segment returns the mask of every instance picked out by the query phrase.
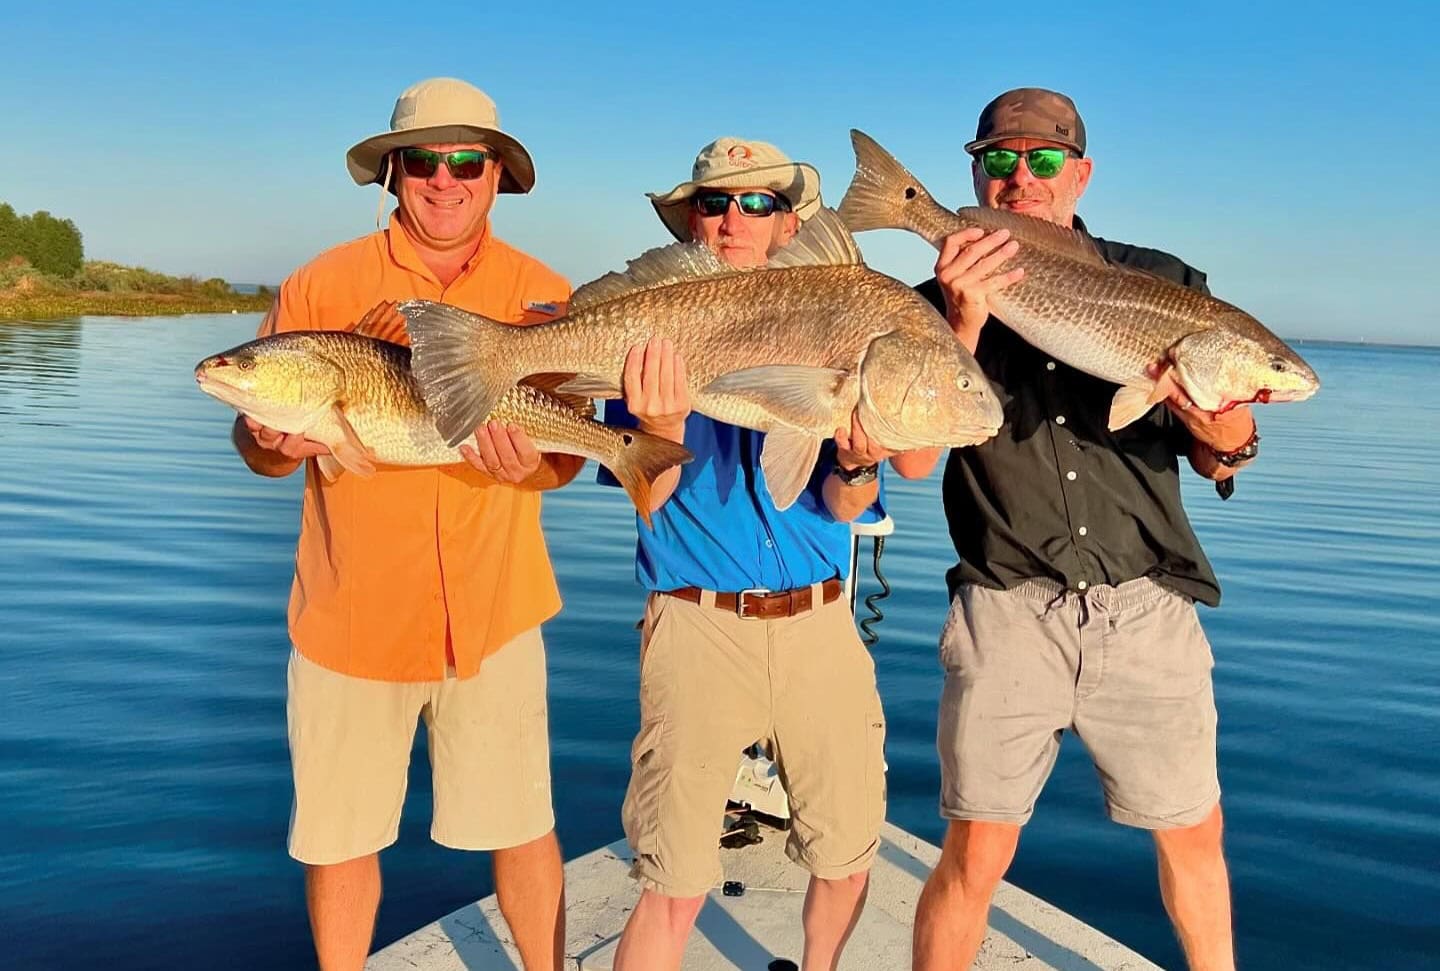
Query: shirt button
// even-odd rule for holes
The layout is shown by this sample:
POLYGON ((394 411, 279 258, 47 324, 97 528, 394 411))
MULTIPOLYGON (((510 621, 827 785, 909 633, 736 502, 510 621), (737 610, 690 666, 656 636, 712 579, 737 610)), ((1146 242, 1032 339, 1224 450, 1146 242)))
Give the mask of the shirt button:
POLYGON ((1077 589, 1082 591, 1087 589, 1088 585, 1087 581, 1082 580, 1077 583, 1077 589))
POLYGON ((1077 531, 1080 536, 1084 536, 1088 534, 1088 526, 1080 526, 1077 531))
POLYGON ((1067 480, 1074 481, 1077 477, 1077 473, 1074 471, 1067 471, 1066 476, 1067 480))
POLYGON ((1056 368, 1056 363, 1053 361, 1048 361, 1045 366, 1047 371, 1054 371, 1056 368))
POLYGON ((773 548, 774 545, 772 540, 766 538, 765 543, 766 548, 773 548))
POLYGON ((1065 416, 1061 415, 1060 416, 1056 416, 1055 421, 1057 425, 1063 425, 1067 422, 1065 416))

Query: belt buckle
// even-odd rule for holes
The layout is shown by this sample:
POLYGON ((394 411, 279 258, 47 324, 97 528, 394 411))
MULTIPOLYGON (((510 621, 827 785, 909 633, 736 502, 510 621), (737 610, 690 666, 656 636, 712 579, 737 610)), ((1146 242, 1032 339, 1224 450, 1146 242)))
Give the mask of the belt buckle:
POLYGON ((736 596, 735 613, 741 619, 757 619, 757 617, 747 616, 744 612, 745 600, 747 596, 754 595, 765 595, 773 592, 768 588, 757 587, 753 588, 747 588, 738 592, 736 596))

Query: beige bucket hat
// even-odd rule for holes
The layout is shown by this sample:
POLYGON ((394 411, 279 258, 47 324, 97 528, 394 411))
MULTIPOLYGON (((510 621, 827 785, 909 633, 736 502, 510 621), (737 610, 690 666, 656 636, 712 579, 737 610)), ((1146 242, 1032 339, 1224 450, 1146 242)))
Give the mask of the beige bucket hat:
POLYGON ((821 207, 820 178, 817 170, 806 162, 795 163, 771 143, 728 137, 718 138, 701 149, 694 162, 691 180, 682 183, 668 192, 647 194, 664 224, 677 239, 686 242, 692 241, 689 224, 690 200, 699 188, 739 188, 762 187, 784 195, 802 223, 821 207))
POLYGON ((421 81, 407 89, 397 99, 391 118, 390 130, 364 139, 349 149, 346 158, 348 170, 357 185, 377 183, 382 176, 384 159, 393 150, 422 144, 481 142, 495 149, 504 161, 498 192, 527 193, 533 188, 535 177, 533 161, 523 145, 502 130, 494 101, 478 88, 464 81, 452 78, 433 78, 421 81))

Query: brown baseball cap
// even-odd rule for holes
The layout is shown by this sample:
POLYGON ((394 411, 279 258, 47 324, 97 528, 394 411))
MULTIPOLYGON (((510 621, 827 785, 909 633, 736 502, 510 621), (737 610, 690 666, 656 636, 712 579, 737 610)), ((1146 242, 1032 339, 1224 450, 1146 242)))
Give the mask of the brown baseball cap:
POLYGON ((1003 140, 1013 138, 1029 138, 1053 142, 1071 148, 1083 157, 1087 143, 1084 124, 1072 100, 1063 94, 1040 88, 1018 88, 999 95, 984 108, 979 117, 975 139, 963 147, 969 154, 1003 140))

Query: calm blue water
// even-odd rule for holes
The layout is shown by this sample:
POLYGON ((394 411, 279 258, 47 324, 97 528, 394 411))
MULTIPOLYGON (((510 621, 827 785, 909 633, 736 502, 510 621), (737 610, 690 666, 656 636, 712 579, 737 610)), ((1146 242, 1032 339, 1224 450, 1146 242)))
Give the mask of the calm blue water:
MULTIPOLYGON (((193 388, 192 363, 254 333, 253 315, 133 322, 102 320, 0 325, 0 915, 0 966, 302 968, 312 963, 298 869, 283 853, 290 795, 284 723, 285 605, 290 580, 300 478, 270 482, 246 473, 226 443, 231 413, 193 388)), ((1224 607, 1202 613, 1216 651, 1221 754, 1241 960, 1247 968, 1371 968, 1433 966, 1440 948, 1440 405, 1433 391, 1440 351, 1321 345, 1304 348, 1328 385, 1312 403, 1264 409, 1264 456, 1226 504, 1197 479, 1186 498, 1226 589, 1224 607)), ((561 839, 569 857, 616 839, 636 703, 632 518, 618 493, 593 486, 590 476, 546 500, 546 524, 568 608, 549 628, 555 787, 561 839)), ((935 476, 925 483, 893 483, 891 504, 899 526, 882 563, 895 588, 876 654, 889 719, 890 815, 896 823, 938 841, 934 726, 939 677, 934 644, 944 605, 942 574, 950 562, 935 476)), ((1080 747, 1071 739, 1023 841, 1011 878, 1173 968, 1180 964, 1157 894, 1149 837, 1105 822, 1098 785, 1080 747)), ((387 942, 491 890, 486 859, 434 848, 428 841, 428 765, 417 758, 400 843, 384 855, 387 883, 376 943, 387 942)))

